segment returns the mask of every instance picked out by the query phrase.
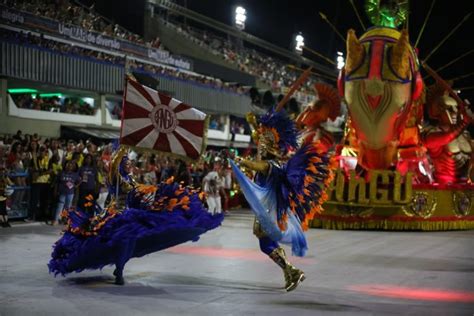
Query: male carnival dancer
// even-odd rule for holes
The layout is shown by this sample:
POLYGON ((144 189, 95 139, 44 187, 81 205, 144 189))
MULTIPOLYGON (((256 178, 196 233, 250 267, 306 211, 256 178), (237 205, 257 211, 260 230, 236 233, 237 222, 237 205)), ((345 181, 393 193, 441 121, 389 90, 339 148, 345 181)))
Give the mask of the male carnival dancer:
POLYGON ((313 219, 314 215, 321 211, 321 204, 328 198, 324 192, 332 178, 332 173, 330 169, 334 164, 320 149, 317 142, 304 144, 300 149, 297 142, 298 132, 294 123, 288 116, 284 110, 278 111, 272 109, 266 114, 257 119, 253 114, 248 114, 247 119, 254 130, 252 135, 257 144, 258 151, 256 161, 238 159, 238 166, 256 171, 254 182, 247 178, 237 165, 232 163, 235 175, 248 202, 256 216, 254 227, 254 233, 259 240, 260 249, 282 268, 284 274, 286 291, 293 291, 305 278, 305 273, 292 265, 288 260, 284 250, 278 243, 291 245, 293 254, 297 256, 304 256, 308 248, 303 230, 307 230, 309 221, 313 219))

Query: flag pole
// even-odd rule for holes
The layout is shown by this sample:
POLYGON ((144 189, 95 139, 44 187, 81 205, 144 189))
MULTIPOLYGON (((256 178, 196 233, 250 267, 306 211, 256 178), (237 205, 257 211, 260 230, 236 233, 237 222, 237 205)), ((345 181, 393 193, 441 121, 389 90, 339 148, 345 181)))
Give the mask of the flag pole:
POLYGON ((327 17, 324 13, 320 11, 319 14, 322 19, 328 23, 328 24, 331 28, 339 37, 345 44, 346 40, 342 35, 337 29, 334 25, 327 17))
MULTIPOLYGON (((127 55, 125 55, 125 62, 124 66, 125 70, 124 83, 124 89, 122 103, 121 127, 121 133, 122 131, 123 125, 123 121, 125 105, 127 88, 127 83, 129 76, 129 61, 127 55)), ((120 168, 121 160, 117 165, 117 171, 116 169, 117 174, 116 179, 116 185, 115 200, 118 201, 120 182, 120 168)), ((122 136, 121 134, 120 137, 122 136)), ((121 157, 120 160, 122 159, 121 157)))
POLYGON ((354 0, 349 0, 349 2, 350 2, 357 17, 364 31, 366 30, 366 28, 363 22, 362 21, 362 20, 356 7, 353 1, 354 0))
POLYGON ((284 106, 290 99, 292 95, 296 92, 307 79, 311 73, 312 68, 311 66, 307 68, 293 84, 290 88, 286 95, 284 97, 278 104, 276 107, 275 112, 277 112, 281 110, 284 106))
POLYGON ((436 1, 437 0, 433 0, 431 4, 431 6, 428 12, 421 29, 419 33, 414 46, 415 48, 418 47, 418 44, 424 31, 426 25, 429 19, 433 8, 436 1))
POLYGON ((306 46, 302 46, 303 50, 306 50, 311 53, 323 59, 327 62, 331 64, 332 65, 336 66, 336 63, 327 57, 320 53, 306 46))
POLYGON ((118 201, 119 190, 120 182, 120 173, 119 171, 120 165, 118 165, 117 172, 116 181, 116 185, 115 200, 118 201))

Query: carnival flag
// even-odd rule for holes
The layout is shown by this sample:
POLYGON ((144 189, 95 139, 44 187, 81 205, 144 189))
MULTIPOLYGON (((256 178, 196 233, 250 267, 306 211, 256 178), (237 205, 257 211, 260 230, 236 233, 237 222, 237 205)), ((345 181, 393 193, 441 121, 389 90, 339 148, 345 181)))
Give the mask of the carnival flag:
POLYGON ((142 148, 150 149, 181 156, 196 159, 201 155, 205 142, 206 114, 190 106, 150 88, 144 86, 133 80, 128 78, 126 84, 124 94, 123 113, 120 143, 126 145, 142 148))

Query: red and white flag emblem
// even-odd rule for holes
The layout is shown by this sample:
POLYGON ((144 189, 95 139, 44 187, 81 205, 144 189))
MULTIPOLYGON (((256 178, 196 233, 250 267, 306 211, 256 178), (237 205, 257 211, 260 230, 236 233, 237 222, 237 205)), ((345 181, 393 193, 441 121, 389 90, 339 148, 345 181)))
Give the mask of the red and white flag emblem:
POLYGON ((127 79, 125 91, 123 110, 123 117, 121 131, 121 144, 143 148, 147 148, 167 153, 170 153, 195 159, 199 158, 203 149, 203 144, 205 140, 205 124, 206 114, 190 106, 150 88, 146 87, 131 79, 127 79))

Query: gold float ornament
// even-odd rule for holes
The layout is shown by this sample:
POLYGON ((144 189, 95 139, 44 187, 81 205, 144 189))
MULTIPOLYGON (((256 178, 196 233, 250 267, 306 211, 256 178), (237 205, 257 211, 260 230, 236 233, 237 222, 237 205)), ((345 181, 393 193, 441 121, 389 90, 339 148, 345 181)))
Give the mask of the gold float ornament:
POLYGON ((456 217, 460 217, 459 218, 467 216, 470 214, 470 210, 472 206, 473 202, 471 196, 467 193, 459 191, 453 193, 453 204, 454 206, 453 211, 456 217))
POLYGON ((355 69, 362 63, 365 55, 365 51, 363 46, 355 34, 355 32, 353 29, 349 29, 347 34, 346 43, 347 58, 346 59, 345 69, 347 74, 351 73, 355 69))
POLYGON ((410 203, 412 196, 412 173, 408 172, 406 176, 402 177, 399 172, 386 170, 374 170, 370 171, 368 178, 358 177, 354 170, 350 170, 348 179, 345 177, 343 170, 339 169, 336 172, 335 181, 333 181, 328 189, 332 204, 337 204, 341 205, 348 204, 352 207, 360 206, 385 205, 404 205, 410 203))
POLYGON ((248 112, 246 115, 246 119, 248 123, 254 127, 258 127, 257 120, 255 113, 251 112, 248 112))
POLYGON ((408 209, 405 205, 402 209, 405 214, 410 217, 416 216, 420 217, 424 219, 430 218, 433 214, 436 208, 437 204, 437 200, 431 193, 431 197, 427 192, 417 192, 412 198, 409 207, 408 205, 408 209))
POLYGON ((410 60, 409 58, 411 53, 411 49, 408 36, 408 32, 405 28, 401 33, 400 37, 396 43, 396 44, 392 46, 392 53, 390 61, 390 64, 392 68, 399 77, 405 79, 409 77, 410 69, 410 60))

